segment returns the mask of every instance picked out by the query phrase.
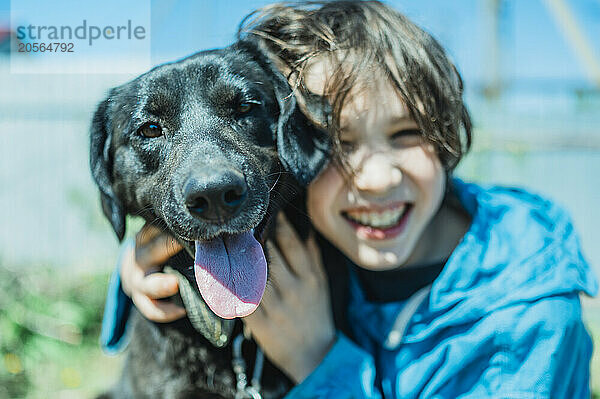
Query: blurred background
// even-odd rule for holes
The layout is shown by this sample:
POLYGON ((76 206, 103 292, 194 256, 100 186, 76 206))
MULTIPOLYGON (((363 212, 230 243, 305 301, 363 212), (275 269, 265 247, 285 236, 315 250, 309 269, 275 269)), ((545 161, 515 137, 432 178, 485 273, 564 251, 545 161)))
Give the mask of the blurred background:
MULTIPOLYGON (((118 251, 118 243, 100 210, 99 197, 88 170, 88 128, 94 108, 111 87, 125 82, 139 73, 15 74, 10 69, 11 41, 18 40, 11 28, 10 1, 0 0, 0 352, 0 398, 71 398, 90 397, 112 383, 119 373, 121 358, 102 355, 97 342, 105 291, 118 251)), ((437 0, 421 1, 397 0, 388 2, 434 35, 447 50, 465 79, 465 96, 475 124, 474 147, 456 173, 467 180, 524 187, 553 199, 568 209, 579 233, 586 258, 600 276, 600 214, 595 207, 600 203, 600 15, 599 0, 437 0)), ((151 0, 150 53, 152 65, 181 58, 202 49, 224 46, 232 42, 238 23, 249 11, 272 2, 255 0, 195 1, 151 0)), ((584 298, 585 319, 598 347, 600 343, 600 300, 584 298)), ((593 388, 600 398, 600 355, 597 347, 592 367, 593 388)), ((100 65, 115 65, 107 51, 92 61, 100 65)), ((135 8, 116 7, 111 13, 135 17, 135 8)), ((140 227, 139 221, 130 221, 130 233, 140 227)), ((27 14, 19 15, 21 25, 27 25, 27 14)), ((34 63, 36 55, 28 55, 34 63)))

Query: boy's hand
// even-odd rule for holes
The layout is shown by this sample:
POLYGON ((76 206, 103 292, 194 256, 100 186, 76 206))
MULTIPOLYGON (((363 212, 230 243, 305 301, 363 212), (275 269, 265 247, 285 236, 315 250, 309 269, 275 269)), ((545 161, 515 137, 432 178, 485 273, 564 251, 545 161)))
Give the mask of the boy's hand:
POLYGON ((157 322, 170 322, 185 316, 185 309, 173 303, 159 300, 174 295, 178 292, 178 285, 176 277, 158 271, 161 264, 182 249, 181 245, 173 238, 154 227, 146 224, 136 236, 135 247, 132 242, 125 251, 122 262, 120 272, 123 291, 131 297, 136 307, 147 319, 157 322))
POLYGON ((335 330, 330 306, 328 284, 322 265, 319 251, 314 240, 310 239, 306 245, 297 237, 296 233, 285 219, 280 215, 277 222, 277 247, 270 242, 266 243, 269 250, 269 279, 260 305, 256 311, 242 320, 270 360, 283 370, 297 383, 302 381, 316 368, 331 347, 335 339, 335 330))

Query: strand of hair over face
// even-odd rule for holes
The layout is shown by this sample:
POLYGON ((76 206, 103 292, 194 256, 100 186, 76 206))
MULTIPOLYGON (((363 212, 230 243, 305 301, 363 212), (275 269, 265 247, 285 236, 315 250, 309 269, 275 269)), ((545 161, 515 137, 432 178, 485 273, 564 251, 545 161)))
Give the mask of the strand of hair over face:
POLYGON ((351 174, 351 170, 344 159, 339 138, 340 116, 343 107, 355 89, 372 81, 374 76, 384 76, 395 88, 421 130, 425 139, 434 145, 442 164, 449 174, 471 147, 471 120, 462 99, 463 85, 461 77, 441 46, 432 36, 414 24, 400 13, 378 1, 325 1, 323 2, 277 3, 261 8, 250 14, 239 24, 238 39, 257 40, 278 65, 289 71, 288 77, 298 95, 305 95, 307 90, 303 83, 303 74, 310 62, 316 59, 326 59, 332 71, 324 86, 322 101, 330 103, 331 111, 325 127, 331 132, 334 158, 351 174))

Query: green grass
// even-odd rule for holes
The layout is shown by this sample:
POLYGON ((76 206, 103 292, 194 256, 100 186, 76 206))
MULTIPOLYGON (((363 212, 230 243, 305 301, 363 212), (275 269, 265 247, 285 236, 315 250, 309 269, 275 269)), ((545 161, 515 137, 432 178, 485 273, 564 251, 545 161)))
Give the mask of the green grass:
POLYGON ((93 397, 112 385, 119 373, 121 359, 108 357, 101 353, 98 342, 101 319, 108 278, 108 274, 83 275, 69 270, 55 269, 48 267, 10 269, 0 268, 0 381, 0 398, 80 398, 93 397))

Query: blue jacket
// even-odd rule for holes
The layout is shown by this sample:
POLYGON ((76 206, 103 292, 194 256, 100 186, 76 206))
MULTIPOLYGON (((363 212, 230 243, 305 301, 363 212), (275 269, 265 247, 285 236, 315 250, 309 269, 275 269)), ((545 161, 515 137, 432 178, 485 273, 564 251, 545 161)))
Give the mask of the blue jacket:
MULTIPOLYGON (((339 333, 335 344, 318 367, 288 394, 286 398, 485 398, 590 398, 589 374, 592 342, 582 322, 579 294, 596 295, 598 285, 581 253, 579 242, 566 212, 549 201, 521 190, 498 187, 483 187, 454 180, 453 184, 462 203, 472 217, 472 225, 455 250, 434 283, 405 301, 390 303, 368 303, 355 276, 351 276, 350 299, 348 315, 355 341, 339 333)), ((119 307, 127 309, 128 302, 119 291, 116 278, 109 294, 103 327, 102 344, 109 349, 119 346, 125 320, 119 319, 119 307)))

